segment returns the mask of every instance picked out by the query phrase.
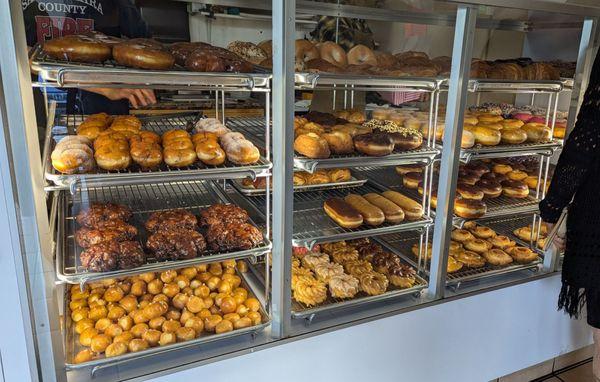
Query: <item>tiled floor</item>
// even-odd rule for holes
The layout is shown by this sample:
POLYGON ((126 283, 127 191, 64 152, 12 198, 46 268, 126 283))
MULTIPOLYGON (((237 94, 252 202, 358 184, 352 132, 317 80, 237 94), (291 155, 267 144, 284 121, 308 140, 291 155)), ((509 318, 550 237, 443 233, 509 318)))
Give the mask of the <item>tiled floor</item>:
POLYGON ((591 359, 579 365, 572 368, 568 368, 563 371, 556 372, 549 376, 544 379, 536 379, 536 381, 545 382, 595 382, 592 372, 592 364, 591 359))

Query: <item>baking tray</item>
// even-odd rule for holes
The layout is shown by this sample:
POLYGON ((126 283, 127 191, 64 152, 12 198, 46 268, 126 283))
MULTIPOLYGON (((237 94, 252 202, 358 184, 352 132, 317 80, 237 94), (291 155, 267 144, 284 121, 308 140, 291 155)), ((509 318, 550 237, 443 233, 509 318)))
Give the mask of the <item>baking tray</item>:
MULTIPOLYGON (((200 209, 216 203, 231 203, 216 183, 210 182, 182 182, 178 183, 135 185, 92 188, 73 196, 62 191, 58 213, 56 271, 58 279, 64 282, 74 284, 109 278, 188 266, 231 259, 256 258, 271 251, 271 242, 264 236, 263 241, 258 247, 248 250, 224 253, 206 252, 203 256, 192 259, 162 262, 156 261, 149 255, 146 264, 138 268, 105 272, 89 272, 82 269, 79 256, 83 249, 75 243, 74 234, 78 226, 74 218, 82 205, 93 202, 112 202, 128 205, 134 214, 130 223, 139 229, 138 239, 145 248, 146 236, 143 224, 152 212, 169 209, 184 208, 197 214, 200 209)), ((252 219, 250 223, 258 226, 252 219)))
POLYGON ((113 60, 100 64, 85 64, 55 60, 47 56, 38 44, 32 52, 30 59, 31 70, 39 75, 43 81, 40 85, 56 87, 91 87, 95 86, 112 87, 122 87, 126 85, 136 87, 170 89, 193 88, 197 90, 270 92, 270 80, 272 75, 268 73, 222 73, 192 72, 177 66, 172 69, 163 71, 135 69, 117 65, 113 60))
POLYGON ((295 86, 299 89, 318 89, 322 88, 353 91, 363 90, 376 91, 393 91, 432 92, 438 90, 441 79, 434 78, 412 77, 394 77, 367 75, 356 75, 328 73, 295 73, 295 86))
MULTIPOLYGON (((410 288, 400 289, 390 284, 387 291, 381 295, 371 296, 361 291, 353 299, 335 299, 328 293, 328 297, 326 301, 314 307, 308 307, 298 302, 292 298, 292 303, 291 312, 293 318, 302 318, 310 316, 316 316, 320 314, 333 312, 347 308, 373 303, 408 295, 417 295, 428 286, 428 282, 417 274, 416 276, 416 282, 414 286, 410 288)), ((396 249, 381 241, 375 240, 387 250, 395 254, 398 254, 396 249)), ((410 265, 401 257, 400 258, 405 264, 410 265)))
MULTIPOLYGON (((481 159, 497 158, 521 156, 541 155, 548 156, 552 156, 556 150, 562 147, 562 143, 556 139, 551 142, 543 143, 529 143, 509 145, 486 146, 478 145, 468 149, 461 149, 460 158, 461 161, 467 163, 472 160, 481 159)), ((442 146, 438 145, 439 149, 441 150, 442 146)))
MULTIPOLYGON (((56 186, 52 189, 69 189, 74 194, 78 188, 85 187, 132 184, 199 179, 225 179, 268 176, 272 164, 262 156, 256 164, 250 165, 237 165, 227 161, 223 165, 215 166, 204 165, 200 160, 189 166, 181 168, 168 167, 164 162, 156 169, 150 170, 144 169, 134 164, 127 169, 118 171, 109 171, 97 168, 90 173, 68 175, 57 172, 52 165, 51 154, 57 142, 66 135, 76 134, 76 128, 86 117, 81 115, 63 115, 56 118, 54 126, 49 126, 47 130, 44 165, 45 178, 56 186)), ((188 123, 192 122, 197 116, 196 112, 187 114, 147 117, 140 118, 143 123, 143 129, 161 134, 172 129, 187 129, 188 123)))
MULTIPOLYGON (((569 83, 568 81, 560 80, 556 81, 546 80, 533 81, 525 80, 510 81, 506 80, 482 79, 470 79, 468 83, 468 92, 483 92, 506 93, 557 93, 562 91, 565 85, 569 83)), ((440 90, 447 91, 449 84, 449 79, 445 78, 440 85, 440 90)))
MULTIPOLYGON (((303 192, 323 190, 338 188, 338 189, 355 187, 363 185, 367 182, 367 179, 358 179, 353 176, 348 182, 334 182, 322 184, 304 185, 294 186, 294 192, 303 192)), ((247 187, 242 184, 243 180, 239 179, 231 180, 231 184, 241 193, 248 196, 265 195, 266 191, 265 189, 259 189, 252 187, 247 187)))
POLYGON ((376 157, 356 154, 332 155, 328 158, 324 159, 313 159, 302 156, 295 153, 293 162, 296 169, 303 170, 312 173, 318 169, 344 168, 348 167, 371 166, 388 166, 423 162, 427 164, 431 162, 439 153, 439 149, 422 147, 422 148, 414 150, 402 152, 394 152, 388 156, 376 157))
MULTIPOLYGON (((132 360, 137 360, 169 352, 196 346, 207 343, 259 332, 263 330, 270 325, 271 320, 261 300, 257 298, 260 304, 259 311, 263 320, 261 324, 254 326, 231 331, 226 333, 206 335, 189 341, 175 343, 170 345, 154 347, 141 351, 108 358, 104 357, 87 362, 77 364, 73 362, 75 355, 86 347, 80 345, 77 340, 78 336, 75 330, 75 326, 71 319, 69 305, 70 293, 69 288, 65 288, 63 324, 63 337, 66 359, 65 366, 67 370, 74 370, 92 368, 92 377, 98 369, 125 363, 132 360)), ((259 296, 250 286, 243 273, 237 272, 241 279, 244 287, 255 296, 259 296)))
MULTIPOLYGON (((525 264, 513 264, 505 266, 494 266, 487 264, 480 268, 471 268, 463 267, 460 271, 447 274, 446 286, 457 286, 464 282, 483 279, 529 269, 537 270, 542 261, 538 255, 538 259, 531 263, 525 264)), ((401 233, 381 236, 380 241, 388 243, 390 247, 397 249, 399 255, 417 270, 418 264, 418 259, 412 255, 411 248, 413 244, 418 243, 420 237, 407 233, 401 233)), ((424 273, 429 278, 429 262, 425 260, 424 273)))
MULTIPOLYGON (((384 223, 375 227, 364 224, 357 228, 351 229, 343 228, 336 223, 324 212, 323 207, 325 200, 335 197, 342 198, 351 192, 362 195, 371 192, 380 193, 388 189, 372 182, 350 189, 334 189, 300 193, 294 193, 294 215, 293 220, 294 232, 292 236, 292 246, 311 248, 316 244, 320 243, 353 239, 367 237, 389 233, 420 229, 432 224, 433 220, 425 216, 415 221, 404 221, 398 224, 384 223)), ((259 211, 264 204, 266 196, 260 195, 248 199, 259 211)))

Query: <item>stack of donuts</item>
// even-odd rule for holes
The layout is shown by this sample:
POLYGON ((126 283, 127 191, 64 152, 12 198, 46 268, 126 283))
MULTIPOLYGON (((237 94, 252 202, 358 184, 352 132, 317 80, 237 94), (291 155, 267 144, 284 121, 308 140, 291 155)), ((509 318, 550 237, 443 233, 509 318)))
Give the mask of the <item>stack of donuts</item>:
MULTIPOLYGON (((314 119, 323 123, 312 122, 307 119, 312 117, 309 112, 305 117, 295 117, 295 135, 294 148, 297 153, 306 157, 316 159, 328 158, 333 154, 342 154, 346 155, 356 153, 371 156, 386 156, 395 151, 403 151, 416 149, 422 145, 422 133, 417 130, 398 125, 392 121, 375 119, 365 122, 361 125, 351 123, 331 115, 331 121, 320 113, 319 117, 314 119)), ((351 113, 348 117, 358 120, 351 113)))
POLYGON ((164 133, 162 137, 163 155, 165 163, 169 166, 174 167, 184 167, 192 165, 196 161, 197 157, 190 135, 187 131, 179 129, 173 129, 175 130, 170 130, 164 133))
POLYGON ((105 170, 124 170, 133 162, 143 168, 150 169, 156 168, 164 162, 169 166, 181 168, 191 165, 199 160, 206 165, 221 165, 227 160, 234 164, 243 165, 256 163, 260 158, 259 150, 240 133, 232 132, 216 119, 200 119, 195 128, 197 132, 192 138, 186 130, 176 129, 165 132, 162 137, 154 132, 141 130, 142 122, 134 116, 129 115, 112 117, 102 113, 87 117, 77 128, 77 136, 70 137, 62 144, 57 146, 52 154, 52 164, 57 171, 68 174, 90 172, 96 165, 105 170), (72 147, 75 142, 88 147, 72 147), (69 150, 65 150, 68 142, 69 150))
MULTIPOLYGON (((260 158, 260 153, 257 147, 250 141, 245 138, 244 135, 238 132, 233 132, 216 119, 212 118, 200 119, 196 124, 195 129, 199 134, 204 134, 205 138, 210 136, 217 138, 228 160, 239 165, 244 165, 256 163, 260 158)), ((202 156, 212 156, 218 148, 213 141, 209 146, 195 146, 202 151, 202 156)), ((202 141, 206 143, 206 138, 202 141)), ((219 151, 218 156, 222 155, 219 151)))
MULTIPOLYGON (((492 199, 501 196, 518 199, 527 198, 530 194, 530 187, 535 193, 538 177, 534 175, 537 171, 532 163, 527 166, 514 162, 514 168, 505 160, 498 160, 494 162, 475 161, 459 167, 458 180, 454 208, 454 213, 461 218, 474 219, 483 217, 487 211, 486 199, 492 199)), ((403 165, 396 167, 396 171, 402 178, 403 187, 418 190, 419 194, 423 195, 423 165, 403 165)), ((437 203, 437 185, 432 183, 431 206, 436 209, 437 203)))
POLYGON ((416 285, 416 271, 411 267, 403 263, 398 256, 385 250, 381 246, 366 239, 359 239, 348 242, 343 241, 323 244, 320 249, 323 252, 294 251, 294 256, 292 262, 292 286, 293 296, 296 301, 307 306, 313 306, 321 304, 327 299, 328 295, 335 299, 347 299, 355 297, 361 292, 366 295, 380 295, 391 289, 405 289, 416 285))

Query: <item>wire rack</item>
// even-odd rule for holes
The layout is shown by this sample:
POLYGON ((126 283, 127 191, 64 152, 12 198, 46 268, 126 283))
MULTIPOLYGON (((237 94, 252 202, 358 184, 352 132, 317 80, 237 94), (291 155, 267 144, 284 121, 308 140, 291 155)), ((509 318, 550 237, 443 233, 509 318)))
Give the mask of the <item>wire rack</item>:
MULTIPOLYGON (((263 304, 259 298, 259 310, 262 320, 260 324, 223 333, 217 334, 206 334, 192 340, 170 344, 163 346, 150 348, 139 352, 126 353, 122 355, 113 357, 99 356, 90 361, 82 363, 75 363, 75 357, 78 352, 86 348, 79 343, 75 325, 71 318, 71 312, 69 307, 70 295, 69 288, 65 288, 63 321, 64 328, 63 333, 66 356, 65 367, 69 370, 75 370, 93 367, 92 378, 94 377, 95 372, 103 368, 126 363, 133 360, 138 360, 153 356, 157 356, 172 351, 197 346, 211 342, 254 333, 264 330, 270 323, 271 319, 263 304)), ((237 272, 242 282, 241 286, 245 288, 252 296, 257 296, 256 291, 252 289, 244 274, 237 272)))
POLYGON ((387 166, 417 163, 421 162, 430 163, 440 151, 438 149, 423 147, 418 149, 401 152, 394 152, 388 156, 377 157, 355 154, 332 154, 329 158, 321 159, 314 159, 301 156, 296 153, 294 157, 294 164, 295 168, 312 173, 318 169, 338 168, 343 167, 374 166, 387 166))
POLYGON ((253 138, 260 142, 264 145, 265 139, 265 119, 256 117, 228 117, 226 120, 226 125, 233 130, 243 133, 249 139, 253 138))
MULTIPOLYGON (((417 296, 428 285, 427 281, 418 275, 416 275, 416 282, 413 287, 401 289, 390 284, 387 291, 381 295, 373 296, 367 294, 363 292, 359 292, 356 296, 351 299, 341 299, 332 297, 329 293, 327 299, 323 302, 316 306, 310 307, 297 301, 292 298, 292 316, 295 318, 300 318, 327 313, 350 307, 372 303, 402 296, 411 295, 417 296)), ((386 245, 385 243, 381 243, 385 249, 393 253, 397 254, 395 249, 386 245)), ((401 257, 400 258, 405 265, 411 265, 401 257)))
MULTIPOLYGON (((89 173, 68 175, 57 172, 53 167, 51 161, 51 153, 56 143, 65 136, 75 134, 77 127, 86 117, 81 115, 63 115, 57 117, 55 124, 47 133, 50 144, 46 151, 45 168, 46 179, 52 182, 61 189, 70 189, 73 194, 78 187, 84 187, 138 183, 200 179, 236 179, 248 177, 254 178, 268 175, 272 164, 262 156, 256 164, 250 165, 237 165, 228 161, 221 165, 215 166, 205 165, 200 160, 189 166, 179 168, 167 166, 164 162, 157 168, 149 170, 134 164, 124 170, 114 171, 109 171, 98 168, 89 173)), ((161 134, 172 129, 189 129, 189 124, 195 119, 196 113, 155 117, 142 117, 143 129, 161 134)))
POLYGON ((399 192, 417 201, 422 201, 423 196, 419 194, 417 189, 408 188, 403 185, 402 176, 397 173, 393 167, 361 167, 355 170, 358 176, 366 178, 386 187, 399 192))
MULTIPOLYGON (((357 228, 351 229, 341 227, 326 214, 323 208, 324 202, 331 198, 342 198, 351 193, 363 195, 370 192, 381 193, 387 189, 367 182, 366 184, 350 189, 334 189, 294 194, 294 232, 292 238, 292 245, 302 247, 311 248, 316 244, 324 242, 338 241, 379 235, 387 233, 419 229, 431 224, 432 220, 424 217, 415 221, 405 221, 398 224, 384 223, 378 226, 371 226, 364 224, 357 228)), ((258 210, 266 203, 265 196, 258 196, 248 199, 258 210)))
POLYGON ((100 64, 79 63, 56 60, 48 57, 39 45, 33 48, 30 64, 32 71, 39 74, 45 86, 70 87, 87 87, 96 85, 115 86, 132 85, 130 86, 170 89, 192 88, 200 90, 269 92, 271 75, 267 73, 224 73, 190 72, 179 66, 164 71, 152 70, 139 70, 117 65, 114 61, 110 60, 100 64))
MULTIPOLYGON (((308 192, 338 188, 353 188, 364 184, 368 181, 365 179, 358 179, 353 176, 349 181, 341 182, 334 182, 321 184, 317 184, 294 186, 294 192, 308 192)), ((229 182, 241 193, 247 196, 266 195, 266 188, 255 188, 252 186, 249 187, 244 185, 242 180, 236 179, 229 182)))
MULTIPOLYGON (((493 266, 487 263, 483 267, 477 268, 469 268, 465 266, 457 272, 447 274, 447 286, 457 286, 462 283, 468 281, 479 280, 490 277, 497 276, 528 269, 537 271, 542 260, 539 256, 534 262, 526 264, 512 264, 505 266, 493 266)), ((419 237, 414 235, 414 233, 398 233, 379 237, 379 240, 396 249, 398 254, 414 267, 418 266, 418 259, 413 255, 412 246, 419 243, 419 237)), ((429 277, 429 261, 426 261, 424 269, 425 274, 429 277)), ((499 220, 497 227, 502 224, 499 220)), ((503 231, 499 228, 498 233, 503 231)))
MULTIPOLYGON (((230 203, 224 193, 214 183, 200 182, 181 182, 175 183, 117 186, 85 189, 75 195, 62 194, 62 205, 59 209, 59 227, 57 249, 57 275, 60 280, 70 283, 83 283, 94 280, 180 267, 229 259, 255 258, 268 252, 272 246, 267 238, 254 249, 225 253, 208 251, 198 258, 187 260, 160 262, 147 253, 147 264, 134 269, 105 272, 88 272, 81 266, 80 257, 82 250, 75 242, 74 234, 78 228, 74 218, 81 210, 94 202, 104 203, 109 202, 127 205, 134 212, 130 223, 138 228, 138 238, 143 248, 148 236, 144 229, 144 223, 152 212, 170 209, 183 208, 195 214, 199 213, 201 209, 217 203, 230 203)), ((257 225, 253 220, 252 224, 257 225)))
POLYGON ((407 77, 392 77, 365 75, 355 75, 328 73, 295 73, 295 86, 299 89, 327 89, 355 91, 363 90, 368 91, 407 91, 431 93, 438 90, 441 79, 433 78, 407 77))
POLYGON ((488 146, 477 145, 469 149, 461 149, 460 160, 466 163, 472 160, 479 159, 508 157, 538 155, 551 156, 558 149, 562 146, 562 142, 555 140, 551 142, 545 143, 525 143, 523 144, 488 146))
POLYGON ((531 242, 525 241, 514 235, 513 231, 521 227, 532 226, 534 214, 530 213, 525 215, 502 218, 494 219, 487 219, 477 222, 478 224, 487 226, 487 227, 491 228, 499 234, 509 237, 521 246, 529 247, 536 251, 541 256, 543 256, 543 251, 539 250, 535 241, 531 242))

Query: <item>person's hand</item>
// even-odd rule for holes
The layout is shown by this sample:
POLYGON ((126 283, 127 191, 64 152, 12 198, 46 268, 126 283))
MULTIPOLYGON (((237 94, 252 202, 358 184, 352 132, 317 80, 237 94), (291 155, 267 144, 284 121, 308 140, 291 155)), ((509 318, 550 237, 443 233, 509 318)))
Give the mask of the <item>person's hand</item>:
POLYGON ((102 95, 113 101, 124 99, 129 100, 130 104, 135 108, 151 105, 156 103, 156 98, 152 89, 134 89, 112 88, 91 88, 86 90, 102 95))
MULTIPOLYGON (((560 253, 564 252, 566 246, 566 242, 565 238, 561 232, 560 233, 560 229, 556 234, 553 239, 553 243, 559 252, 560 253)), ((544 223, 546 224, 548 228, 548 232, 551 232, 553 229, 555 224, 553 223, 544 223)))

